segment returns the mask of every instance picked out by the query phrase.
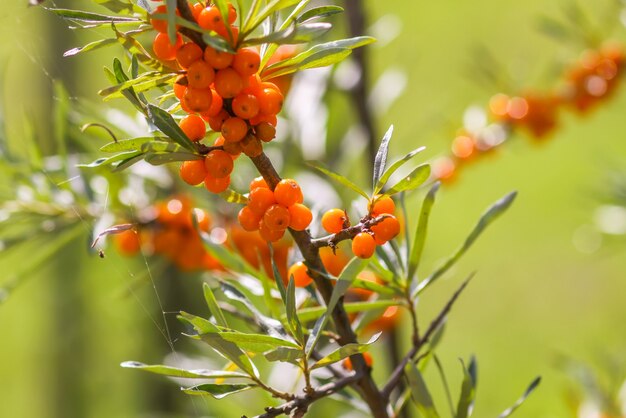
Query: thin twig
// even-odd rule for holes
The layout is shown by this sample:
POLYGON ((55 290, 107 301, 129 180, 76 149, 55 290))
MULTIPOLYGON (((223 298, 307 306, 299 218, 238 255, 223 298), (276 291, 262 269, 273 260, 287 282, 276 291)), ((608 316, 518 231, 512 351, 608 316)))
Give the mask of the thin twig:
POLYGON ((394 215, 387 214, 383 214, 373 218, 366 218, 357 224, 344 229, 337 233, 311 240, 311 244, 316 248, 329 247, 333 248, 342 241, 354 238, 359 233, 369 229, 381 222, 386 218, 392 217, 394 215))
POLYGON ((387 383, 383 388, 381 392, 385 399, 388 399, 393 390, 399 382, 404 373, 404 369, 409 362, 412 361, 422 347, 427 343, 434 332, 439 328, 446 318, 452 307, 460 295, 473 277, 473 273, 469 278, 467 278, 452 296, 438 315, 431 323, 424 335, 423 338, 416 342, 411 349, 393 371, 387 383))

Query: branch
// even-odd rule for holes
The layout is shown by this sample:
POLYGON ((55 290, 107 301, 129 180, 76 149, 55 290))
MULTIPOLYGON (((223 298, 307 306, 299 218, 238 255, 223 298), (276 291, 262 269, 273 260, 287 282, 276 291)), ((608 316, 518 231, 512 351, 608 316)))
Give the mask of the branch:
POLYGON ((257 418, 267 418, 276 417, 284 414, 288 414, 292 411, 296 411, 294 416, 302 416, 307 410, 310 404, 322 398, 329 396, 358 381, 362 376, 356 373, 336 381, 322 386, 310 393, 310 394, 297 397, 291 401, 277 407, 267 407, 265 413, 256 417, 257 418))
POLYGON ((368 230, 373 226, 383 221, 386 218, 393 216, 385 213, 374 218, 366 218, 357 224, 344 229, 337 233, 323 237, 311 240, 311 244, 316 248, 329 247, 333 248, 342 241, 354 238, 356 235, 364 230, 368 230))
POLYGON ((409 362, 414 358, 422 347, 427 343, 434 332, 439 328, 446 318, 452 307, 460 295, 473 277, 472 273, 462 284, 456 291, 435 319, 431 323, 424 335, 423 338, 416 342, 411 349, 393 371, 387 383, 383 388, 381 392, 384 398, 388 399, 393 390, 399 382, 404 372, 404 369, 409 362))

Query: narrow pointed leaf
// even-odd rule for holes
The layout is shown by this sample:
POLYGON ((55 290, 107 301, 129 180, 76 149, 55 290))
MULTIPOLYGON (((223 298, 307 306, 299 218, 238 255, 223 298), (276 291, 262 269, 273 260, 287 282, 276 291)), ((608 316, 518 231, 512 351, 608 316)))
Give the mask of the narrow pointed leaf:
POLYGON ((203 289, 205 300, 210 311, 218 325, 222 327, 228 328, 229 327, 221 309, 218 304, 214 294, 208 283, 203 283, 203 289))
POLYGON ((287 287, 286 311, 287 321, 290 329, 295 338, 302 344, 304 344, 304 336, 301 324, 298 318, 296 311, 295 283, 292 275, 289 280, 288 289, 287 287))
POLYGON ((425 197, 420 210, 420 215, 413 240, 412 250, 409 260, 409 267, 408 276, 409 280, 412 280, 419 266, 426 238, 429 219, 431 210, 434 203, 436 194, 440 186, 440 182, 436 182, 431 188, 425 197))
POLYGON ((268 352, 263 355, 268 361, 273 362, 279 361, 280 362, 296 363, 302 358, 304 354, 301 349, 297 349, 282 347, 276 349, 268 352))
POLYGON ((321 163, 315 162, 307 162, 307 165, 319 171, 340 184, 344 186, 349 188, 369 200, 369 197, 367 193, 356 185, 351 181, 345 177, 330 170, 324 167, 321 163))
MULTIPOLYGON (((218 332, 219 336, 225 340, 234 343, 238 347, 248 352, 259 353, 264 353, 277 348, 282 347, 298 349, 299 347, 297 344, 291 341, 262 334, 251 334, 236 332, 218 332)), ((209 339, 213 339, 212 335, 207 334, 199 336, 204 340, 207 335, 209 339)))
POLYGON ((397 170, 414 157, 418 154, 425 150, 426 148, 422 146, 406 154, 405 156, 391 164, 388 169, 384 171, 384 172, 378 181, 375 185, 374 194, 378 194, 383 188, 386 184, 389 179, 397 170))
POLYGON ((164 110, 149 103, 148 108, 148 116, 151 122, 161 130, 161 132, 186 149, 191 151, 195 151, 195 148, 193 144, 178 125, 171 115, 164 110))
POLYGON ((162 140, 165 138, 151 137, 137 137, 137 138, 115 141, 117 142, 111 142, 104 145, 100 148, 100 151, 105 152, 135 151, 140 150, 142 145, 147 142, 155 140, 162 140))
POLYGON ((461 360, 464 373, 464 377, 461 388, 461 391, 457 407, 456 418, 466 418, 470 417, 473 411, 476 392, 477 375, 476 374, 476 362, 474 357, 472 357, 467 369, 461 360))
POLYGON ((375 186, 379 181, 385 171, 389 145, 393 132, 393 125, 391 125, 383 137, 375 157, 374 165, 373 170, 373 180, 372 184, 375 186))
POLYGON ((182 391, 187 394, 192 395, 199 395, 204 396, 209 395, 216 399, 221 399, 229 395, 251 389, 258 385, 252 384, 203 384, 183 389, 182 391))
POLYGON ((57 8, 47 8, 47 9, 63 19, 71 20, 94 24, 101 23, 141 23, 139 19, 131 17, 113 16, 106 15, 90 12, 76 10, 57 8))
MULTIPOLYGON (((393 306, 397 306, 400 302, 392 300, 378 300, 376 301, 344 303, 344 307, 347 313, 356 313, 374 310, 383 310, 388 307, 393 306)), ((297 312, 301 321, 311 321, 323 315, 326 310, 326 308, 322 306, 305 308, 297 312)))
POLYGON ((117 38, 108 38, 106 39, 101 39, 87 44, 81 47, 76 47, 64 52, 63 56, 66 57, 78 55, 78 54, 94 50, 111 45, 118 44, 117 38))
POLYGON ((342 61, 350 55, 352 50, 347 48, 341 48, 337 47, 316 51, 300 61, 291 65, 272 68, 272 70, 262 75, 262 80, 268 80, 277 77, 290 74, 308 69, 325 67, 333 65, 342 61))
POLYGON ((344 10, 343 8, 338 6, 329 5, 325 6, 315 7, 308 10, 298 17, 297 20, 299 22, 304 22, 308 20, 317 19, 334 15, 343 12, 344 10))
POLYGON ((235 191, 231 189, 228 189, 218 195, 224 200, 229 203, 242 204, 247 204, 248 200, 249 199, 242 194, 235 191))
POLYGON ((505 418, 509 416, 518 408, 522 405, 527 398, 537 387, 541 381, 541 377, 536 377, 531 383, 526 390, 522 396, 512 406, 501 413, 498 418, 505 418))
POLYGON ((121 367, 142 370, 148 372, 172 377, 187 378, 216 379, 239 378, 248 378, 249 376, 240 372, 228 371, 200 369, 187 370, 163 365, 149 365, 133 361, 128 361, 121 363, 121 367))
POLYGON ((388 190, 384 193, 390 195, 395 194, 404 191, 408 191, 413 190, 422 185, 429 178, 431 170, 430 165, 426 164, 423 164, 414 169, 410 174, 401 180, 388 190))
POLYGON ((353 343, 347 344, 338 348, 315 363, 311 366, 311 370, 330 365, 340 361, 350 356, 367 351, 370 345, 376 342, 382 333, 381 331, 370 338, 368 342, 363 344, 353 343))
POLYGON ((247 373, 251 376, 257 376, 258 373, 252 363, 249 357, 240 349, 236 343, 225 339, 218 332, 213 332, 208 334, 203 334, 199 336, 200 338, 215 350, 233 363, 243 371, 247 373))
POLYGON ((439 418, 439 415, 435 407, 433 400, 424 380, 422 375, 413 362, 409 362, 406 366, 404 371, 408 381, 411 392, 412 398, 421 416, 425 418, 439 418))
POLYGON ((193 328, 197 335, 205 334, 220 331, 217 327, 207 319, 196 316, 183 311, 176 317, 182 322, 189 325, 193 328))

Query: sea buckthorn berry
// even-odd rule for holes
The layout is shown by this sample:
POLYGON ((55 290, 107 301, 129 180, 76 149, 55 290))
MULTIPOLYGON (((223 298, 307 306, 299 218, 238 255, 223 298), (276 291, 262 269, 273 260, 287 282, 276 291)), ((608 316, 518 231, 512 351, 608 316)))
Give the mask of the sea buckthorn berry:
POLYGON ((252 118, 258 114, 259 108, 258 99, 252 94, 241 93, 234 97, 232 104, 232 109, 236 116, 244 119, 248 119, 252 118))
POLYGON ((204 51, 204 60, 209 64, 215 69, 218 70, 226 68, 230 66, 234 58, 234 54, 222 51, 217 50, 209 46, 208 45, 204 51))
POLYGON ((155 38, 153 44, 153 50, 157 58, 163 61, 170 61, 175 59, 177 51, 183 44, 183 40, 180 34, 176 34, 176 40, 174 44, 170 43, 169 36, 165 33, 158 33, 155 38))
POLYGON ((344 227, 344 225, 349 226, 349 219, 345 211, 340 209, 336 209, 332 209, 324 213, 321 220, 322 226, 327 232, 332 234, 340 232, 344 227))
POLYGON ((374 234, 375 241, 379 246, 395 237, 400 231, 400 224, 398 220, 394 216, 390 216, 385 218, 380 222, 376 224, 371 226, 371 230, 374 234))
POLYGON ((181 107, 183 104, 189 110, 196 113, 204 113, 210 108, 212 100, 212 95, 210 89, 200 89, 196 88, 188 87, 183 98, 183 102, 181 102, 181 107))
POLYGON ((383 331, 387 331, 394 328, 398 323, 400 316, 401 312, 398 306, 389 306, 383 313, 380 317, 376 319, 366 326, 366 331, 375 332, 383 331))
POLYGON ((282 94, 273 84, 269 83, 262 83, 263 88, 258 94, 259 105, 260 113, 267 115, 275 115, 279 113, 282 108, 283 103, 284 99, 282 94), (266 84, 269 84, 274 87, 267 87, 266 84))
POLYGON ((230 175, 222 178, 215 178, 208 173, 204 180, 205 188, 211 192, 216 193, 220 193, 228 189, 230 182, 230 175))
POLYGON ((120 253, 126 256, 131 256, 137 254, 140 250, 141 246, 138 234, 133 230, 127 230, 120 233, 115 234, 113 238, 117 248, 120 253))
POLYGON ((267 228, 274 230, 284 230, 289 226, 291 218, 289 210, 285 206, 278 204, 274 204, 269 207, 265 212, 263 218, 265 224, 267 228))
POLYGON ((308 274, 308 269, 306 265, 302 262, 297 262, 289 268, 287 277, 284 279, 287 286, 293 276, 294 285, 297 287, 307 287, 313 282, 313 278, 308 274))
POLYGON ((252 190, 249 195, 248 207, 260 216, 263 216, 268 208, 276 203, 273 192, 268 188, 259 187, 252 190))
POLYGON ((282 205, 288 207, 297 203, 303 203, 303 196, 302 191, 300 187, 296 181, 292 179, 282 179, 276 186, 274 190, 275 197, 277 202, 282 205))
POLYGON ((312 213, 310 209, 304 205, 300 203, 295 204, 288 207, 290 215, 290 222, 289 227, 294 230, 298 231, 302 231, 306 229, 310 224, 313 217, 312 213))
POLYGON ((250 232, 255 231, 259 229, 259 224, 261 220, 261 216, 260 216, 253 211, 247 206, 245 206, 239 211, 238 215, 238 219, 239 223, 243 229, 250 232))
POLYGON ((269 189, 269 187, 267 183, 263 177, 261 176, 260 176, 255 178, 250 182, 249 189, 251 191, 257 188, 262 187, 268 189, 269 189))
POLYGON ((176 59, 182 69, 188 69, 190 65, 199 60, 203 58, 203 51, 196 43, 192 42, 187 42, 181 46, 178 50, 176 54, 176 59))
POLYGON ((232 117, 224 121, 221 127, 221 132, 223 136, 227 142, 237 142, 242 140, 246 135, 248 131, 248 125, 242 118, 232 117))
POLYGON ((182 119, 179 123, 181 129, 191 141, 198 141, 205 137, 206 132, 206 128, 204 120, 200 116, 194 115, 188 115, 182 119))
MULTIPOLYGON (((161 33, 167 33, 168 23, 166 19, 154 18, 150 18, 150 22, 155 30, 161 33)), ((156 8, 152 14, 153 16, 157 14, 167 14, 167 9, 166 5, 161 5, 156 8)), ((179 11, 177 9, 175 14, 180 15, 179 11)), ((178 31, 178 24, 176 27, 178 31)))
POLYGON ((223 145, 223 147, 224 151, 231 155, 231 158, 235 159, 243 152, 242 141, 236 142, 231 142, 225 141, 223 145))
POLYGON ((229 67, 218 71, 215 75, 215 90, 224 98, 232 98, 241 92, 244 86, 242 77, 233 69, 229 67))
POLYGON ((222 109, 217 115, 209 117, 208 123, 212 130, 216 132, 220 132, 224 121, 230 117, 229 113, 224 109, 222 109))
POLYGON ((329 247, 324 247, 319 249, 320 257, 325 268, 331 275, 338 277, 342 271, 348 263, 350 259, 347 254, 343 251, 341 247, 335 248, 334 250, 329 247))
MULTIPOLYGON (((373 364, 373 358, 370 353, 366 352, 362 353, 367 367, 371 368, 373 364)), ((353 371, 353 366, 350 357, 347 357, 347 358, 343 360, 342 365, 343 368, 349 371, 353 371)))
POLYGON ((234 24, 237 18, 237 12, 235 8, 232 4, 228 4, 228 9, 229 7, 228 14, 228 20, 229 24, 234 24))
POLYGON ((210 87, 213 82, 215 77, 215 73, 213 69, 209 64, 202 60, 197 60, 188 67, 187 72, 188 86, 191 87, 201 89, 206 89, 210 87))
POLYGON ((373 236, 369 233, 365 232, 361 232, 354 237, 352 241, 352 250, 355 256, 363 259, 367 259, 371 257, 374 253, 376 248, 376 243, 373 236))
POLYGON ((259 156, 263 151, 262 143, 252 134, 248 134, 243 140, 237 143, 241 145, 241 150, 249 157, 253 158, 259 156))
POLYGON ((370 212, 373 217, 383 214, 393 214, 395 210, 395 204, 393 200, 390 196, 382 195, 377 195, 374 199, 372 206, 371 204, 370 212))
POLYGON ((212 96, 211 105, 208 110, 201 115, 208 123, 208 118, 215 116, 220 113, 223 107, 223 101, 222 97, 217 94, 214 89, 210 89, 212 96))
POLYGON ((276 134, 276 128, 267 122, 261 122, 255 126, 254 130, 257 138, 264 142, 268 142, 275 138, 276 134))
POLYGON ((180 101, 182 101, 186 92, 187 88, 187 79, 185 75, 179 75, 176 79, 173 85, 173 91, 175 95, 178 99, 180 101))
POLYGON ((229 176, 233 170, 233 160, 230 154, 224 151, 220 150, 213 150, 207 154, 205 160, 206 170, 212 177, 217 178, 223 178, 229 176))
POLYGON ((277 124, 277 119, 276 115, 267 115, 259 113, 258 115, 253 118, 249 119, 249 123, 254 126, 265 122, 275 127, 277 124))
POLYGON ((232 66, 239 74, 245 77, 250 76, 254 74, 259 70, 260 62, 260 55, 255 49, 251 48, 241 48, 236 53, 233 61, 232 66))
POLYGON ((206 177, 207 173, 204 160, 192 160, 190 161, 184 161, 181 166, 180 171, 180 176, 182 180, 189 184, 193 186, 198 185, 204 181, 206 177))
POLYGON ((221 14, 219 10, 216 6, 211 6, 206 8, 199 13, 197 21, 199 26, 204 29, 212 30, 218 32, 225 27, 221 14))
POLYGON ((268 228, 265 224, 263 218, 259 224, 259 233, 262 238, 266 241, 273 242, 280 240, 283 236, 286 230, 275 230, 268 228))
POLYGON ((197 22, 199 16, 202 10, 205 8, 202 3, 194 3, 194 4, 190 6, 194 20, 197 22))

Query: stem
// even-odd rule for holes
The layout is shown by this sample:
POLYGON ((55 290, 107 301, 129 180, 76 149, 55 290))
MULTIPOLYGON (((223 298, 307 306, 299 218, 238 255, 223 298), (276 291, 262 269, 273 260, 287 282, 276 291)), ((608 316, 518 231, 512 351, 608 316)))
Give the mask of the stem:
POLYGON ((338 233, 315 239, 311 239, 311 245, 317 248, 328 247, 328 246, 333 247, 342 241, 354 238, 356 235, 364 230, 368 230, 373 226, 383 221, 386 218, 393 216, 385 213, 374 218, 367 218, 357 224, 344 229, 339 232, 338 233))
MULTIPOLYGON (((191 29, 187 28, 181 26, 178 31, 190 39, 204 50, 207 45, 202 38, 202 34, 191 29)), ((187 0, 177 0, 177 8, 179 12, 181 17, 189 21, 194 23, 196 22, 194 18, 191 10, 188 5, 187 0)))
MULTIPOLYGON (((290 233, 304 257, 306 264, 318 290, 327 305, 330 300, 333 290, 331 282, 325 278, 326 271, 319 255, 319 249, 314 245, 308 232, 289 229, 290 233)), ((362 354, 352 356, 355 372, 361 377, 356 382, 361 395, 370 408, 374 418, 388 418, 387 403, 373 380, 362 354)), ((357 339, 343 305, 343 300, 340 300, 331 314, 339 337, 337 342, 341 345, 356 343, 357 339)), ((272 191, 281 179, 266 154, 262 153, 256 157, 251 157, 252 162, 263 177, 272 191)))

